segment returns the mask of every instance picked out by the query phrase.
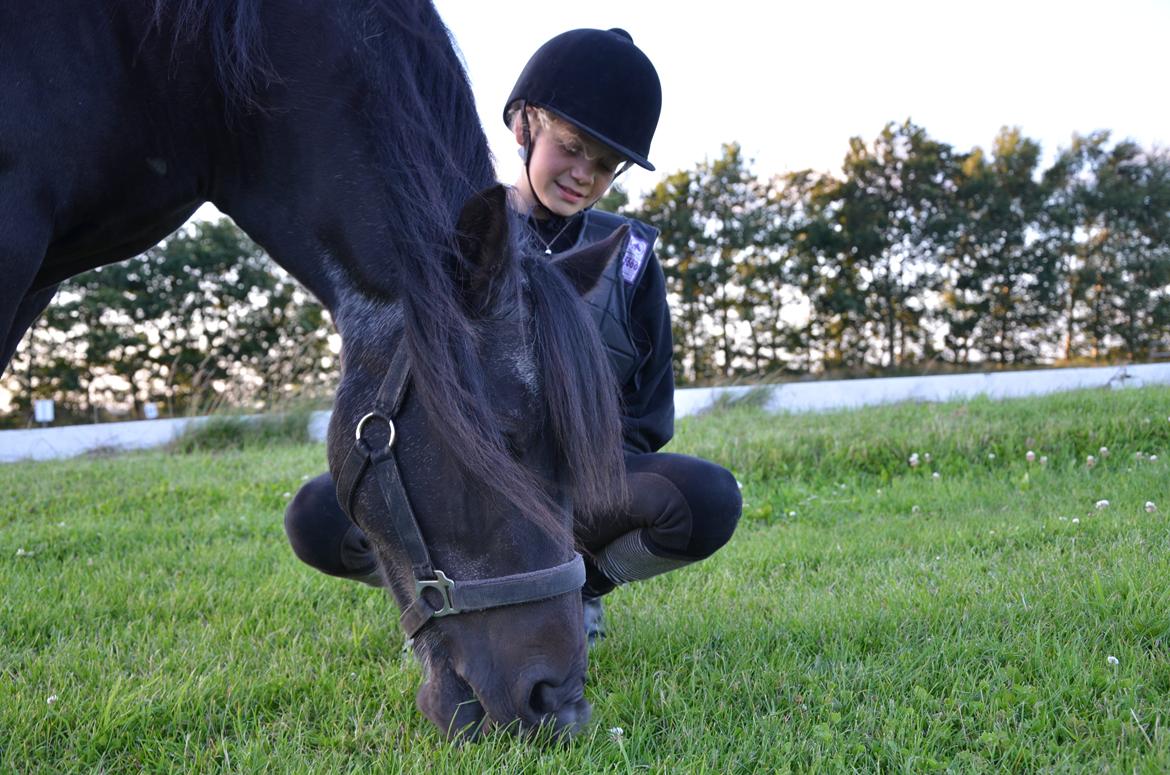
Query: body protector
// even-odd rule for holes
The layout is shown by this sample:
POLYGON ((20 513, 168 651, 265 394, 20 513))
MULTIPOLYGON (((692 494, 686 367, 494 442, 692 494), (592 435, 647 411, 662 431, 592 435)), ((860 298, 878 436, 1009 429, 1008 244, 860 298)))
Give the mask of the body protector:
POLYGON ((584 298, 599 330, 618 384, 626 384, 638 369, 643 358, 636 347, 631 330, 631 307, 633 295, 645 271, 659 233, 657 229, 641 222, 608 212, 588 210, 583 213, 583 223, 575 246, 591 244, 604 239, 625 223, 630 226, 630 234, 620 258, 609 265, 594 288, 584 298))

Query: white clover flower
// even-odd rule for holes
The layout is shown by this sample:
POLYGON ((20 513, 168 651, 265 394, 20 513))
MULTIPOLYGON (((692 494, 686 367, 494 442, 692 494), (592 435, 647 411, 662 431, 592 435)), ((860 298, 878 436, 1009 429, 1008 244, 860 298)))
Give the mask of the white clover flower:
POLYGON ((1119 659, 1112 655, 1108 655, 1106 659, 1107 664, 1111 666, 1119 666, 1119 659))
POLYGON ((1105 446, 1101 446, 1099 449, 1099 455, 1103 458, 1107 458, 1110 453, 1109 449, 1105 446))
POLYGON ((282 497, 286 498, 290 498, 291 497, 291 493, 289 492, 284 492, 282 495, 282 497))
POLYGON ((1144 452, 1138 450, 1135 454, 1135 460, 1140 461, 1144 460, 1144 452))
POLYGON ((1092 455, 1088 455, 1086 458, 1086 466, 1090 468, 1094 467, 1097 461, 1096 457, 1092 455))
POLYGON ((1072 521, 1072 524, 1078 524, 1080 523, 1080 519, 1078 518, 1074 518, 1070 521, 1072 521))
POLYGON ((609 737, 616 742, 620 740, 624 737, 624 730, 620 727, 613 727, 608 730, 609 737))
POLYGON ((1157 462, 1159 457, 1155 454, 1149 456, 1149 461, 1152 462, 1157 462))
POLYGON ((24 548, 18 548, 16 552, 16 556, 19 557, 31 556, 31 553, 27 552, 24 548))
POLYGON ((926 454, 925 452, 923 458, 925 462, 929 463, 932 461, 932 457, 931 453, 927 452, 926 454))
POLYGON ((919 505, 913 505, 911 511, 911 512, 915 514, 920 513, 921 509, 919 505))
POLYGON ((791 510, 787 513, 789 517, 793 517, 797 516, 797 512, 795 510, 791 510))
POLYGON ((989 452, 991 453, 988 453, 987 458, 989 460, 995 460, 997 455, 993 452, 989 452))
POLYGON ((1025 457, 1026 461, 1030 463, 1036 461, 1036 453, 1032 450, 1027 450, 1025 457))
POLYGON ((58 700, 58 696, 55 694, 51 694, 46 700, 47 704, 51 705, 56 703, 58 700))
POLYGON ((1152 501, 1147 501, 1144 506, 1146 513, 1154 513, 1158 510, 1156 504, 1152 501))
POLYGON ((920 463, 920 461, 918 453, 912 453, 909 457, 908 462, 911 467, 917 467, 920 463))
POLYGON ((1041 456, 1039 460, 1040 464, 1043 465, 1047 465, 1048 461, 1048 457, 1046 456, 1041 456))
POLYGON ((1100 499, 1095 504, 1095 508, 1098 510, 1102 510, 1109 507, 1110 503, 1107 499, 1100 499))
POLYGON ((1063 516, 1058 517, 1059 521, 1067 521, 1067 517, 1063 516))
POLYGON ((932 478, 935 480, 940 480, 941 476, 940 472, 936 471, 935 470, 932 474, 932 478))

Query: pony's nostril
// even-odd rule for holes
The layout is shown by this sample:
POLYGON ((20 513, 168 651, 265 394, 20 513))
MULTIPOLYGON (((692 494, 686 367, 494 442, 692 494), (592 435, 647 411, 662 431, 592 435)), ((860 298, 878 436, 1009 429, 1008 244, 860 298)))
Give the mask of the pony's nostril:
POLYGON ((580 732, 589 721, 592 709, 579 690, 575 690, 568 684, 556 685, 545 682, 538 682, 532 688, 529 699, 530 711, 537 726, 551 729, 557 738, 570 737, 580 732))
POLYGON ((530 708, 537 714, 542 716, 557 711, 560 704, 555 687, 546 682, 538 682, 533 687, 530 699, 530 708))

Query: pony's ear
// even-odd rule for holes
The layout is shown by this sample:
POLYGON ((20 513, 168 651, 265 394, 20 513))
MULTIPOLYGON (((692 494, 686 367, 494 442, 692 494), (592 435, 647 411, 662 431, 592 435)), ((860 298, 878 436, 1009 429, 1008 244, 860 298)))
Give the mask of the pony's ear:
POLYGON ((630 229, 628 225, 623 225, 604 240, 562 254, 555 259, 554 263, 568 278, 580 295, 584 295, 595 287, 606 267, 617 257, 625 243, 630 229))
POLYGON ((506 255, 508 244, 508 224, 507 191, 505 187, 498 184, 478 192, 470 197, 464 205, 457 223, 457 240, 462 258, 471 266, 483 268, 499 260, 501 255, 506 255))
POLYGON ((455 276, 470 306, 482 307, 489 302, 494 280, 508 265, 510 259, 507 190, 503 185, 495 185, 472 195, 464 205, 457 224, 457 240, 460 254, 455 261, 455 276))

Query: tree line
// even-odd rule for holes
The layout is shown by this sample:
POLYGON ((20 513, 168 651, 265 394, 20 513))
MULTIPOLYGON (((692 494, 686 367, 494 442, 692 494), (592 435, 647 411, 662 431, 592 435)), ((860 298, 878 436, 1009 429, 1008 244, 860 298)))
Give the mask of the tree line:
POLYGON ((329 344, 333 326, 317 301, 228 219, 193 222, 135 259, 95 269, 64 281, 50 306, 26 336, 6 374, 4 387, 12 393, 12 407, 4 419, 9 426, 28 424, 33 399, 53 398, 59 421, 93 422, 128 416, 141 417, 146 402, 158 403, 162 413, 177 416, 211 411, 224 405, 258 411, 303 395, 325 394, 337 378, 336 358, 329 344))
POLYGON ((979 147, 962 153, 909 122, 887 125, 871 144, 854 138, 838 175, 801 171, 766 180, 755 177, 737 145, 726 145, 720 158, 665 177, 632 214, 662 229, 659 252, 673 299, 676 371, 682 383, 773 374, 845 371, 855 373, 908 370, 1144 359, 1165 356, 1170 348, 1170 156, 1165 149, 1145 149, 1130 141, 1112 142, 1107 131, 1076 137, 1045 168, 1040 145, 1012 127, 1001 130, 987 153, 979 147))
MULTIPOLYGON (((1014 128, 1003 128, 988 150, 959 151, 909 121, 889 124, 870 143, 854 137, 838 173, 802 171, 761 179, 736 143, 724 146, 720 157, 665 176, 641 202, 631 206, 617 189, 601 204, 659 227, 658 255, 667 277, 674 322, 676 376, 680 385, 812 373, 862 374, 1158 358, 1170 351, 1170 152, 1112 139, 1107 131, 1077 136, 1045 167, 1040 145, 1014 128)), ((16 395, 14 416, 25 419, 33 397, 55 397, 68 414, 88 416, 112 405, 133 413, 150 399, 179 414, 220 400, 259 408, 303 391, 326 393, 337 372, 328 317, 315 301, 228 221, 192 224, 143 256, 70 279, 22 346, 4 385, 16 395)))

